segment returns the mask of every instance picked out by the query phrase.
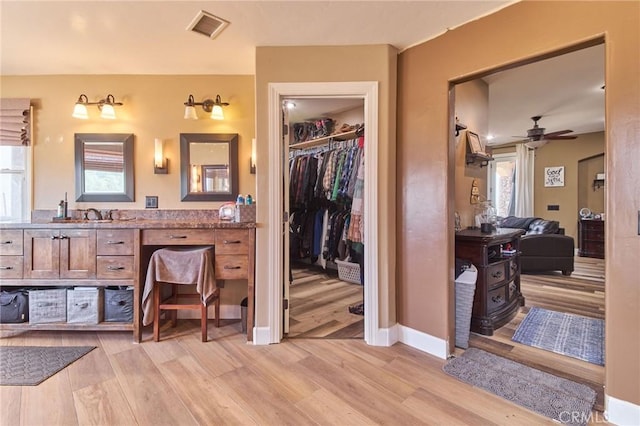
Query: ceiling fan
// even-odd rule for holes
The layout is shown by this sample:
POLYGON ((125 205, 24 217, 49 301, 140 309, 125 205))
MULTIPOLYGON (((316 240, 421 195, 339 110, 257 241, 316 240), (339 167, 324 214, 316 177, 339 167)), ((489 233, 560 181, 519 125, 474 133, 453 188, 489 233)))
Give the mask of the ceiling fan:
POLYGON ((574 131, 568 129, 547 133, 545 133, 545 128, 539 127, 538 122, 543 116, 534 116, 530 118, 535 122, 533 128, 527 130, 527 134, 526 139, 515 143, 524 143, 529 148, 535 149, 545 144, 550 140, 565 140, 576 139, 578 136, 565 135, 574 131))

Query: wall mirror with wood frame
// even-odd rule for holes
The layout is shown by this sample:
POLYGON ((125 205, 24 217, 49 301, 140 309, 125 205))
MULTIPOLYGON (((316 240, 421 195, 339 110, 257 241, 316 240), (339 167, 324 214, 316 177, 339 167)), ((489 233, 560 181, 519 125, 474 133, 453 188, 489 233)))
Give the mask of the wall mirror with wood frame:
POLYGON ((181 191, 181 201, 232 201, 236 199, 238 191, 238 134, 188 134, 180 134, 181 191))
POLYGON ((134 134, 108 133, 76 133, 75 138, 75 149, 76 201, 93 202, 134 202, 134 169, 133 148, 134 134))

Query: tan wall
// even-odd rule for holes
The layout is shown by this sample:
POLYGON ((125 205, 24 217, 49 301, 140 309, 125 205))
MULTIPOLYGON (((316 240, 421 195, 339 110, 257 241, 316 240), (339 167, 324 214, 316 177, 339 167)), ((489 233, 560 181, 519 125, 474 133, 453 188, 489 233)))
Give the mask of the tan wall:
POLYGON ((593 185, 597 174, 604 173, 605 169, 604 163, 605 158, 604 154, 580 160, 578 166, 578 208, 589 208, 593 214, 602 214, 605 210, 605 200, 606 184, 599 183, 597 187, 593 185))
MULTIPOLYGON (((180 202, 179 133, 239 133, 239 191, 244 194, 255 194, 255 175, 249 174, 249 161, 252 139, 255 135, 254 76, 204 76, 90 75, 59 76, 0 76, 1 97, 32 97, 35 125, 33 142, 34 173, 34 209, 54 209, 60 199, 68 192, 70 209, 93 207, 100 208, 143 209, 145 195, 158 195, 160 209, 192 209, 217 208, 221 202, 180 202), (134 145, 135 203, 81 203, 75 201, 74 133, 133 133, 135 137, 134 145), (71 118, 74 105, 81 93, 86 94, 91 102, 110 94, 125 105, 116 108, 117 120, 100 120, 98 107, 88 106, 90 119, 84 120, 71 118), (200 119, 196 121, 183 119, 185 101, 190 93, 199 101, 219 95, 231 105, 225 108, 225 121, 217 121, 206 118, 201 106, 196 108, 200 119), (164 139, 166 155, 169 160, 169 175, 153 174, 154 137, 164 139)), ((238 284, 228 285, 222 295, 222 303, 238 305, 246 293, 246 285, 238 284)))
MULTIPOLYGON (((371 45, 367 46, 299 47, 258 47, 256 53, 256 85, 257 137, 259 142, 257 147, 258 169, 258 194, 268 194, 268 126, 268 84, 272 82, 326 82, 379 81, 379 149, 379 191, 378 195, 379 211, 379 228, 377 233, 380 257, 378 265, 380 309, 380 327, 387 327, 395 322, 395 201, 395 110, 393 106, 396 102, 396 69, 397 51, 389 45, 371 45)), ((268 275, 267 257, 260 253, 267 253, 270 248, 267 244, 269 227, 280 225, 267 223, 269 207, 269 201, 258 203, 258 221, 261 225, 257 231, 256 300, 256 326, 268 325, 267 310, 268 303, 267 283, 258 277, 268 275)))
MULTIPOLYGON (((480 194, 484 197, 487 193, 487 167, 481 167, 479 163, 466 164, 465 155, 467 151, 466 132, 462 130, 456 139, 455 154, 455 210, 460 214, 461 225, 465 227, 474 225, 474 210, 475 204, 471 204, 470 199, 471 190, 473 179, 477 181, 480 194)), ((455 86, 455 114, 462 123, 467 126, 467 130, 476 133, 480 136, 488 134, 488 85, 483 81, 478 79, 455 86)))
POLYGON ((578 194, 581 188, 586 186, 588 192, 592 192, 593 176, 590 182, 578 182, 578 166, 581 159, 605 152, 604 151, 604 136, 602 132, 580 135, 574 140, 552 141, 535 150, 534 183, 534 215, 545 219, 559 221, 561 227, 565 228, 565 234, 574 237, 577 248, 578 240, 577 226, 579 214, 578 194), (556 166, 564 166, 565 183, 564 187, 544 187, 544 168, 556 166), (546 210, 549 204, 559 205, 560 210, 556 211, 546 210))
POLYGON ((398 59, 398 208, 406 212, 398 217, 397 261, 398 269, 398 319, 401 324, 451 342, 450 300, 452 296, 454 235, 453 228, 455 153, 451 136, 453 109, 449 104, 448 83, 472 77, 506 64, 514 63, 606 35, 606 119, 607 185, 606 334, 606 393, 613 397, 640 405, 640 308, 640 284, 636 268, 640 247, 640 238, 637 234, 637 212, 640 208, 640 188, 636 181, 640 173, 640 145, 637 141, 640 112, 639 98, 640 52, 640 2, 544 2, 524 1, 450 31, 437 38, 402 52, 398 59))

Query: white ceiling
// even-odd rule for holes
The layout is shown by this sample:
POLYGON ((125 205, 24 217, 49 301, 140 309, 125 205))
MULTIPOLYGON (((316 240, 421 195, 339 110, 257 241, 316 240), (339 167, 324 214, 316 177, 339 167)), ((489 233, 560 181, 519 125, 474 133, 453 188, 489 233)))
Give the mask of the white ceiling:
MULTIPOLYGON (((401 50, 427 40, 465 23, 508 6, 514 1, 431 1, 305 1, 106 1, 102 0, 58 1, 0 0, 0 74, 5 75, 107 74, 255 74, 255 46, 386 44, 390 44, 401 50), (201 9, 231 22, 214 40, 185 30, 201 9)), ((593 94, 593 88, 602 86, 604 79, 604 54, 602 47, 501 73, 486 79, 490 84, 490 131, 501 141, 514 140, 513 135, 524 135, 531 126, 531 115, 544 115, 539 124, 549 132, 568 128, 578 132, 602 130, 604 121, 603 91, 593 94)), ((300 111, 301 116, 313 117, 329 112, 322 106, 316 110, 300 111)))

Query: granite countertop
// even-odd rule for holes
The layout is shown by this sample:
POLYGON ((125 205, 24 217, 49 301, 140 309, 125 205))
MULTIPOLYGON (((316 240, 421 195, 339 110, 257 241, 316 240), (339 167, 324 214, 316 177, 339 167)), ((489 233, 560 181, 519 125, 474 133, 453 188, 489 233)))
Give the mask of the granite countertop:
POLYGON ((205 229, 225 228, 232 229, 249 229, 257 227, 255 222, 239 222, 219 220, 217 210, 157 210, 153 211, 135 210, 121 210, 114 214, 114 220, 82 220, 79 215, 73 214, 67 219, 53 219, 55 212, 48 211, 35 211, 32 215, 32 220, 23 222, 8 222, 0 223, 0 229, 112 229, 116 228, 127 229, 171 229, 182 228, 205 229))

